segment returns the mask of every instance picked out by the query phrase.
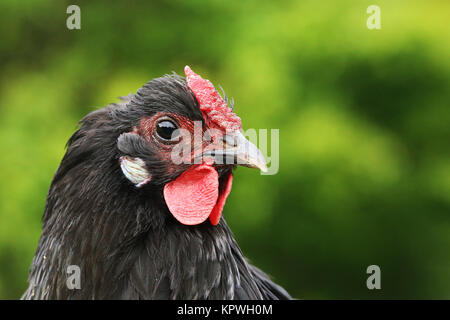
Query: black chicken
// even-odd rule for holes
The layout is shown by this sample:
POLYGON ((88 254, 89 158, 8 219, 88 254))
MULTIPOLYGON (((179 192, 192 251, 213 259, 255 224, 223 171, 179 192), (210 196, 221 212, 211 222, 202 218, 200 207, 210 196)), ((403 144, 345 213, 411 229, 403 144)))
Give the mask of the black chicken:
POLYGON ((265 169, 264 158, 256 147, 242 136, 240 120, 211 84, 186 67, 186 79, 177 75, 168 75, 151 81, 121 102, 90 113, 81 122, 80 127, 68 141, 66 153, 52 181, 43 218, 43 230, 29 274, 29 286, 22 299, 290 299, 290 295, 261 271, 247 262, 221 214, 232 184, 232 170, 237 164, 265 169), (68 287, 68 266, 80 267, 80 289, 68 287))

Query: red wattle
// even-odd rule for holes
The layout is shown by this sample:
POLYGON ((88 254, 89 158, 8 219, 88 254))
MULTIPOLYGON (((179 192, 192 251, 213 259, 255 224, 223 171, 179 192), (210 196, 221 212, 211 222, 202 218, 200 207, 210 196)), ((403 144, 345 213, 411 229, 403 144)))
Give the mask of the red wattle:
POLYGON ((232 173, 230 173, 227 178, 225 189, 219 195, 219 197, 216 204, 212 210, 211 215, 210 213, 209 218, 210 222, 214 225, 216 225, 219 223, 225 203, 228 196, 231 191, 233 176, 232 178, 232 173))
POLYGON ((172 215, 181 223, 187 225, 195 225, 204 222, 212 212, 218 202, 219 187, 218 174, 214 168, 208 165, 200 165, 188 169, 177 178, 164 186, 164 195, 165 201, 172 215))

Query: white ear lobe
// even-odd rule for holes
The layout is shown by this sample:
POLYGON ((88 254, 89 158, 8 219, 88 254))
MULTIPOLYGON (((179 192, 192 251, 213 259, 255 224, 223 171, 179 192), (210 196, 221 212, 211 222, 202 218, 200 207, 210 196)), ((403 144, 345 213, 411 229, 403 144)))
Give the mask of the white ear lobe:
POLYGON ((146 168, 145 163, 142 159, 138 158, 132 158, 127 156, 123 156, 119 159, 120 163, 121 169, 126 178, 136 185, 139 188, 147 183, 151 180, 151 176, 146 168))

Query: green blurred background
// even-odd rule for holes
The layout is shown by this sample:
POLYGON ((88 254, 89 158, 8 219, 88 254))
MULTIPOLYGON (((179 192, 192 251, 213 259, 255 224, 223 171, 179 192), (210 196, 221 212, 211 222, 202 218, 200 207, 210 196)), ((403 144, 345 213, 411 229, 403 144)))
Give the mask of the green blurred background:
POLYGON ((245 128, 280 128, 280 169, 278 175, 262 176, 255 171, 242 169, 236 171, 234 187, 224 212, 245 254, 297 298, 311 299, 450 298, 450 44, 449 1, 203 1, 197 0, 147 1, 22 1, 2 0, 0 4, 0 229, 0 298, 18 299, 27 286, 27 274, 39 237, 46 194, 53 175, 64 153, 64 146, 82 116, 137 89, 151 79, 173 71, 182 74, 186 64, 233 96, 245 128), (70 3, 81 6, 81 30, 68 30, 66 8, 70 3), (381 30, 368 30, 366 8, 373 3, 381 7, 381 30), (381 290, 368 290, 366 268, 373 263, 381 267, 381 290))

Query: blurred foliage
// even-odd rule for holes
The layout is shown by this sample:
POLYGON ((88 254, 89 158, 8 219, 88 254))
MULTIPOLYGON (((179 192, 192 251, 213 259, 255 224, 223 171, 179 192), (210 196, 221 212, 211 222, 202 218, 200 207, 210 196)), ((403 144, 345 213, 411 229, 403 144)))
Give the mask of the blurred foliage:
POLYGON ((239 168, 236 173, 234 187, 224 213, 246 255, 296 297, 309 299, 450 298, 450 56, 449 1, 269 1, 265 0, 225 1, 176 0, 168 1, 23 1, 3 0, 0 4, 0 183, 0 298, 18 298, 27 286, 27 273, 39 237, 46 194, 54 172, 64 153, 64 145, 83 115, 137 89, 151 79, 173 71, 182 74, 184 65, 189 64, 200 74, 225 88, 226 92, 236 100, 236 110, 243 120, 244 128, 280 128, 280 169, 278 175, 262 176, 255 171, 239 168), (380 265, 382 274, 381 290, 366 289, 366 267, 372 264, 380 265), (81 6, 81 30, 68 30, 66 8, 70 3, 81 6), (375 3, 381 7, 381 30, 368 30, 366 7, 375 3))

